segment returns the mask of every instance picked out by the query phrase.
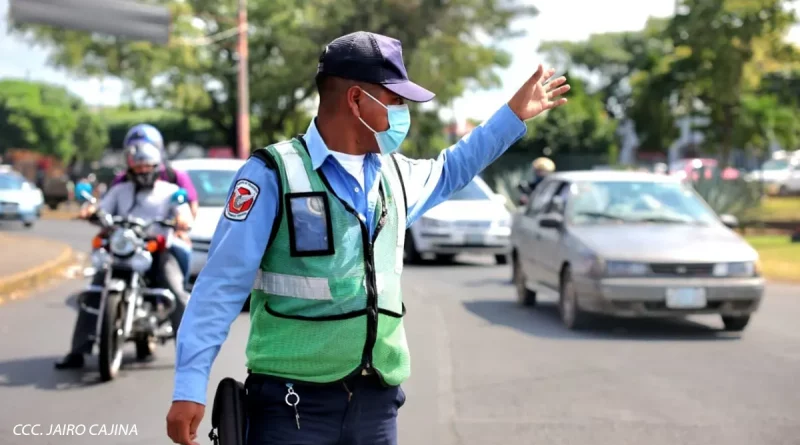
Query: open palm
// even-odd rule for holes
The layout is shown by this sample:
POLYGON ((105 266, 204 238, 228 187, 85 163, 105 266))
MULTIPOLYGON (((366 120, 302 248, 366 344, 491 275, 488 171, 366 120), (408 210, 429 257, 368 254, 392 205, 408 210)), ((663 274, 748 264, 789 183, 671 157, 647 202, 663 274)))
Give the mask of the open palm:
POLYGON ((547 110, 566 104, 568 99, 560 97, 570 90, 570 86, 566 83, 567 79, 563 76, 550 80, 556 70, 551 68, 545 71, 541 64, 537 70, 515 94, 508 103, 509 106, 521 120, 525 121, 535 117, 547 110))

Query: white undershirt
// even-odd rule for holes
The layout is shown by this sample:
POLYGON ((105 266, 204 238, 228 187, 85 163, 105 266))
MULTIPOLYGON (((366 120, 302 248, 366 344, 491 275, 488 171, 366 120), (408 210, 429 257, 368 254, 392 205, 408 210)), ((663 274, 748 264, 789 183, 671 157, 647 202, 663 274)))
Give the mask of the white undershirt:
POLYGON ((330 152, 339 163, 340 163, 345 170, 357 180, 363 191, 364 188, 364 165, 365 155, 354 155, 331 151, 330 152))

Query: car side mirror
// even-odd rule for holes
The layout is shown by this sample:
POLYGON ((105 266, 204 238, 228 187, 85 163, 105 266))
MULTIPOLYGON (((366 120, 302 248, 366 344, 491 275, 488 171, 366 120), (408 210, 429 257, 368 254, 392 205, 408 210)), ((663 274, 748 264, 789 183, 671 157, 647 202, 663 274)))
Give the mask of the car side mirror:
POLYGON ((554 218, 542 218, 539 223, 540 226, 544 228, 548 228, 559 229, 562 227, 562 222, 560 219, 554 218))
POLYGON ((736 228, 740 225, 738 220, 735 216, 727 214, 722 214, 724 215, 720 215, 720 221, 726 226, 732 229, 736 228))

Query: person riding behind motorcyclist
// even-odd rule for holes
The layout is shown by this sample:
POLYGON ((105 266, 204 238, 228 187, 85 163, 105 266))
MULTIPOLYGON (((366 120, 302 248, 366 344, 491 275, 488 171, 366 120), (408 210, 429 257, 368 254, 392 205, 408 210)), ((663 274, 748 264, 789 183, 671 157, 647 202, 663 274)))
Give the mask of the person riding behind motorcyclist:
POLYGON ((533 176, 532 180, 520 183, 518 187, 521 194, 520 199, 520 204, 526 204, 530 195, 536 187, 544 178, 555 170, 555 165, 553 161, 545 157, 539 157, 532 162, 531 167, 533 176))
MULTIPOLYGON (((130 128, 123 141, 123 146, 129 146, 132 142, 142 141, 151 143, 161 151, 162 163, 159 167, 159 179, 173 183, 186 190, 193 217, 196 217, 198 208, 198 196, 196 190, 190 177, 186 172, 172 168, 167 159, 162 135, 154 126, 147 124, 139 124, 130 128)), ((130 169, 116 176, 111 183, 112 187, 117 184, 125 181, 130 178, 130 169)))
MULTIPOLYGON (((138 141, 125 148, 131 172, 131 180, 112 186, 98 205, 99 209, 113 216, 130 216, 149 221, 164 220, 174 217, 176 228, 180 230, 189 230, 193 219, 189 206, 185 203, 175 206, 172 197, 181 189, 176 185, 159 179, 158 169, 162 162, 161 151, 151 143, 138 141)), ((189 296, 184 287, 184 277, 179 264, 173 253, 168 250, 154 255, 150 273, 153 286, 169 289, 176 297, 176 308, 169 318, 172 323, 173 334, 177 332, 189 296)), ((71 350, 63 360, 55 365, 57 369, 80 368, 84 363, 84 354, 91 354, 92 348, 91 337, 95 330, 97 320, 95 315, 80 309, 73 333, 71 350)), ((99 292, 87 291, 80 297, 85 304, 95 308, 99 307, 99 292)), ((149 229, 151 235, 161 234, 169 237, 169 229, 154 223, 149 229)), ((105 271, 99 269, 92 280, 92 286, 100 286, 104 285, 105 271)), ((88 205, 80 210, 80 218, 88 218, 97 211, 94 205, 88 205)))

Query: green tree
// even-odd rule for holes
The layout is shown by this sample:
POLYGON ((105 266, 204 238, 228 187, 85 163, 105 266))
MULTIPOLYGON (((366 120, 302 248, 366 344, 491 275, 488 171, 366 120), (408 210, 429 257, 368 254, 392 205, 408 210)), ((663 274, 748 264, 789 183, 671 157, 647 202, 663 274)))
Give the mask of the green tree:
POLYGON ((592 35, 585 41, 578 42, 562 41, 543 42, 539 48, 556 64, 577 73, 582 72, 588 74, 581 77, 595 80, 596 84, 591 90, 599 92, 610 114, 617 118, 625 117, 627 108, 632 104, 630 82, 631 76, 645 74, 659 65, 664 57, 668 56, 672 50, 672 45, 665 37, 664 32, 670 20, 662 18, 649 18, 644 29, 640 31, 613 32, 592 35))
POLYGON ((606 154, 615 146, 617 122, 606 113, 601 94, 588 94, 585 82, 574 76, 569 75, 571 87, 568 106, 560 107, 547 112, 544 116, 533 121, 523 142, 535 151, 548 147, 553 156, 566 155, 606 154))
POLYGON ((97 159, 106 147, 107 139, 106 129, 99 117, 87 109, 81 100, 62 87, 39 83, 16 80, 0 80, 0 132, 3 136, 0 140, 0 151, 15 148, 25 148, 35 150, 47 155, 52 155, 66 161, 76 157, 87 159, 97 159))
POLYGON ((722 161, 726 163, 732 148, 752 142, 752 131, 736 131, 744 119, 747 109, 746 96, 759 88, 762 77, 767 72, 793 60, 795 56, 792 47, 785 43, 784 37, 795 20, 794 13, 787 7, 792 0, 679 0, 679 14, 672 19, 668 32, 681 56, 672 63, 671 70, 680 83, 679 90, 684 103, 694 103, 695 99, 703 104, 697 111, 710 119, 705 131, 708 143, 720 154, 722 161))
MULTIPOLYGON (((286 127, 294 127, 307 116, 298 112, 315 94, 313 79, 317 60, 325 43, 342 34, 361 29, 394 36, 403 42, 410 75, 436 92, 442 104, 459 95, 471 84, 486 87, 500 84, 495 68, 509 65, 510 55, 480 42, 483 36, 500 39, 515 35, 509 29, 511 19, 536 12, 517 0, 451 0, 384 1, 364 0, 251 0, 249 4, 249 66, 252 136, 253 145, 260 146, 288 136, 286 127)), ((132 90, 142 90, 161 107, 177 110, 186 115, 204 119, 225 135, 229 145, 236 144, 236 64, 235 39, 213 39, 203 46, 189 45, 186 40, 225 31, 235 25, 236 0, 187 0, 170 2, 175 19, 173 43, 166 47, 80 32, 34 26, 19 28, 32 42, 49 46, 55 51, 51 63, 79 74, 115 76, 124 80, 132 90)))

